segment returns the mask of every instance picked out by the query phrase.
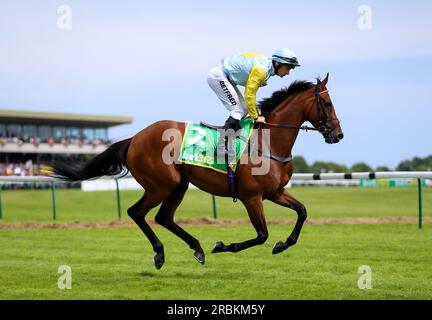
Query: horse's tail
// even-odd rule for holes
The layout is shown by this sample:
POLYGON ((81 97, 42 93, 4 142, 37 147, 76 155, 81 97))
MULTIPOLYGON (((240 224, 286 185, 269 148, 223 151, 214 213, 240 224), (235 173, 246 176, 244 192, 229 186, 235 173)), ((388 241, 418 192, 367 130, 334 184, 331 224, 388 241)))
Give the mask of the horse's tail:
MULTIPOLYGON (((123 172, 126 167, 127 171, 126 157, 132 137, 115 143, 110 146, 103 152, 84 163, 80 164, 68 164, 60 162, 56 162, 53 167, 51 176, 70 181, 78 181, 85 180, 106 175, 117 175, 123 172)), ((126 175, 128 171, 125 172, 124 175, 126 175)))

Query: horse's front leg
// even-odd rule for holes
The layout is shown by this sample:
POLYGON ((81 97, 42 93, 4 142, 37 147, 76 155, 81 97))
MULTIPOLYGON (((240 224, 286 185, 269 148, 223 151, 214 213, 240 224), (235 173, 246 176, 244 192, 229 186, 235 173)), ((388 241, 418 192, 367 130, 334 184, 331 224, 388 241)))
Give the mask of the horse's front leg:
POLYGON ((307 212, 305 206, 297 200, 285 189, 281 189, 275 196, 268 199, 273 202, 278 204, 292 209, 296 211, 298 216, 295 226, 291 234, 285 242, 279 241, 276 243, 273 249, 273 254, 279 253, 285 250, 296 243, 300 234, 303 224, 307 217, 307 212))
POLYGON ((268 233, 264 214, 262 200, 262 196, 260 195, 242 202, 246 208, 250 219, 257 233, 257 237, 256 238, 239 243, 233 243, 229 245, 226 245, 221 242, 217 242, 212 252, 212 253, 227 252, 225 251, 233 252, 237 252, 248 248, 257 245, 261 245, 266 241, 268 237, 268 233))

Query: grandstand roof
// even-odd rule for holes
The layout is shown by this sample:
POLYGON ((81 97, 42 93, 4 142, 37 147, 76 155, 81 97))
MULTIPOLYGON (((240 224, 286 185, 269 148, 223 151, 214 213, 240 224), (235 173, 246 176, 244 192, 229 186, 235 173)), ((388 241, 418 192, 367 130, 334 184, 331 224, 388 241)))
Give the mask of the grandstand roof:
POLYGON ((12 110, 0 109, 0 123, 14 123, 21 124, 25 123, 38 124, 61 125, 69 125, 92 126, 108 127, 118 125, 131 123, 134 118, 127 116, 92 115, 88 114, 60 113, 48 112, 42 112, 18 110, 12 110))

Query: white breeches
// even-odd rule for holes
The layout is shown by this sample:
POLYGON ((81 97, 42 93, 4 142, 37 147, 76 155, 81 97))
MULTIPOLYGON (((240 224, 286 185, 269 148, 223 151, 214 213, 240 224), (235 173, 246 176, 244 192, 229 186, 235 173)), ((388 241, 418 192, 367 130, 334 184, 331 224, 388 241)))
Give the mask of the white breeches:
POLYGON ((217 96, 222 102, 231 115, 234 119, 239 120, 248 114, 248 113, 244 98, 239 89, 230 82, 224 73, 221 64, 217 66, 212 68, 209 72, 207 77, 207 81, 211 89, 215 92, 217 96))

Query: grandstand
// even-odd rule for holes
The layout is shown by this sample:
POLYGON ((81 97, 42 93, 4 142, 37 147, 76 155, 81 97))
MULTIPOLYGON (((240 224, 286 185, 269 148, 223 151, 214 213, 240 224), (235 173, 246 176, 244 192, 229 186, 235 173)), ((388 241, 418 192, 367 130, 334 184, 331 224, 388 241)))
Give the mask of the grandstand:
POLYGON ((55 160, 62 160, 83 159, 89 156, 97 154, 105 150, 110 143, 108 129, 114 126, 132 123, 133 118, 126 116, 117 116, 97 115, 23 111, 0 109, 0 175, 17 175, 21 176, 36 175, 42 175, 46 173, 46 167, 51 165, 55 160))

